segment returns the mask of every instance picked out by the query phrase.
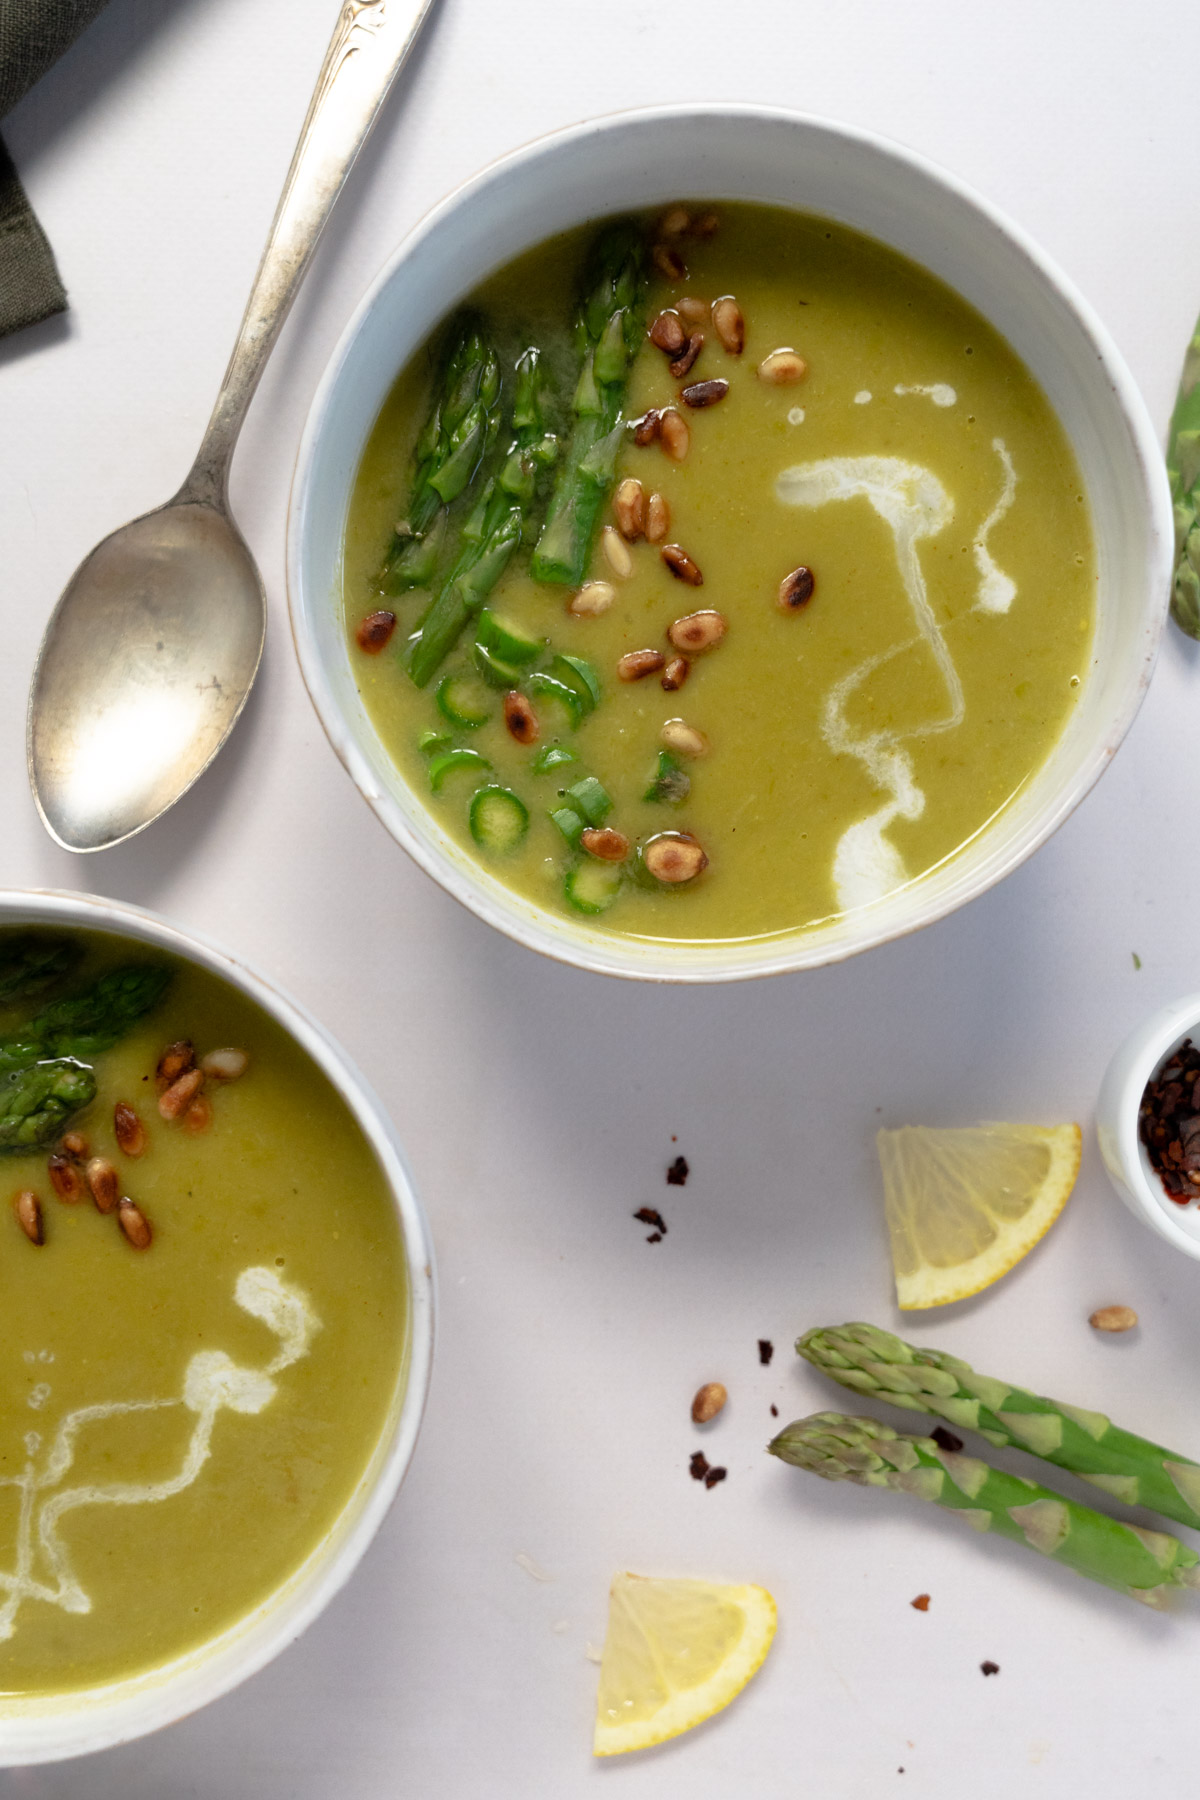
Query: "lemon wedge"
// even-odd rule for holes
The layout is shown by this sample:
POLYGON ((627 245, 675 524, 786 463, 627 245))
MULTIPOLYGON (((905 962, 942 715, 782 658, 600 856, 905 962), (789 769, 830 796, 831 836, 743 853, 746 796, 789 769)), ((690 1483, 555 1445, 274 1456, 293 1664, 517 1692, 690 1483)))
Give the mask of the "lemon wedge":
POLYGON ((600 1675, 593 1753, 604 1756, 645 1749, 689 1730, 730 1704, 762 1664, 776 1631, 776 1607, 771 1595, 759 1586, 717 1585, 700 1580, 647 1578, 627 1573, 615 1577, 610 1592, 609 1614, 600 1675))
POLYGON ((1059 1215, 1074 1186, 1080 1165, 1081 1131, 1075 1123, 1048 1127, 998 1122, 954 1130, 913 1127, 879 1131, 877 1138, 898 1300, 901 1310, 919 1310, 960 1300, 977 1293, 1004 1275, 1034 1247, 1059 1215))

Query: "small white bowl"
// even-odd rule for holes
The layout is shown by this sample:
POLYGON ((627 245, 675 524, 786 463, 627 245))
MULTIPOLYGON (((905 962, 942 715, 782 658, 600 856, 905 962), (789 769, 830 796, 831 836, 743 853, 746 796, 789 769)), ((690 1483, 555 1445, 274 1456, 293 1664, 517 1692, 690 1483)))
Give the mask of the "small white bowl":
POLYGON ((1191 1257, 1200 1259, 1200 1205, 1174 1203, 1168 1196, 1139 1136, 1139 1108, 1148 1081, 1189 1036, 1200 1046, 1200 994, 1193 994, 1156 1012, 1126 1038, 1108 1065, 1097 1100, 1096 1129, 1101 1154, 1113 1185, 1121 1199, 1143 1224, 1191 1257))
POLYGON ((1162 453, 1132 378, 1104 329, 1069 281, 1019 229, 964 185, 916 154, 871 133, 761 106, 707 105, 657 108, 589 122, 523 147, 469 182, 434 209, 396 251, 348 324, 314 398, 301 443, 289 517, 288 580, 293 630, 304 680, 333 747, 385 826, 422 867, 479 916, 533 949, 592 971, 663 981, 714 982, 796 970, 835 961, 930 923, 984 891, 1022 863, 1061 824, 1106 767, 1134 716, 1149 680, 1168 601, 1173 525, 1162 453), (621 936, 548 909, 512 892, 451 838, 396 768, 360 700, 343 626, 340 591, 344 529, 355 476, 368 436, 395 376, 437 323, 487 275, 531 246, 582 221, 677 199, 754 200, 830 217, 892 246, 952 286, 1005 336, 1043 387, 1074 448, 1091 502, 1098 556, 1098 622, 1092 665, 1063 738, 998 819, 942 866, 895 893, 821 928, 749 940, 667 944, 621 936))
POLYGON ((99 1687, 29 1698, 0 1696, 0 1767, 60 1760, 116 1746, 172 1723, 224 1694, 268 1663, 302 1633, 350 1577, 389 1509, 412 1456, 428 1390, 434 1335, 433 1253, 427 1225, 396 1134, 381 1105, 344 1052, 309 1014, 262 977, 212 944, 140 909, 85 895, 39 891, 0 891, 0 925, 55 925, 112 933, 132 942, 151 945, 208 970, 246 995, 284 1028, 322 1070, 346 1104, 377 1157, 394 1199, 405 1248, 409 1298, 402 1391, 373 1459, 331 1531, 289 1580, 248 1616, 204 1646, 153 1672, 99 1687))

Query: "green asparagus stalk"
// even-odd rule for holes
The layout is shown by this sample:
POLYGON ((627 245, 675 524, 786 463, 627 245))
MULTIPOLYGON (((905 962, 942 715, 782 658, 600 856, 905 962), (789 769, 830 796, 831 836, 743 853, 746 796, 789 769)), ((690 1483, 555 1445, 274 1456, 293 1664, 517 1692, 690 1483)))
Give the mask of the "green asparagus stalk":
POLYGON ((1075 1474, 1123 1503, 1142 1505, 1183 1524, 1200 1528, 1200 1464, 1113 1425, 1104 1414, 1066 1405, 976 1373, 969 1364, 944 1352, 910 1346, 895 1335, 865 1323, 853 1323, 838 1328, 812 1329, 796 1341, 797 1353, 845 1387, 906 1409, 934 1414, 961 1429, 976 1431, 994 1445, 1019 1447, 1075 1474))
POLYGON ((46 935, 20 934, 5 939, 0 947, 0 1005, 6 1005, 42 992, 63 978, 76 966, 82 955, 82 946, 70 939, 46 935))
POLYGON ((430 584, 434 578, 444 537, 449 506, 465 492, 492 446, 499 429, 500 367, 494 349, 470 315, 462 317, 450 340, 431 408, 414 449, 415 469, 407 517, 397 525, 378 582, 383 591, 395 597, 430 584))
POLYGON ((1200 1555, 1168 1534, 1124 1524, 1020 1476, 997 1470, 977 1458, 940 1447, 933 1438, 905 1436, 874 1420, 821 1412, 785 1427, 767 1447, 773 1455, 824 1478, 908 1493, 961 1514, 970 1527, 1022 1542, 1087 1577, 1157 1608, 1173 1587, 1200 1587, 1200 1555))
POLYGON ((82 993, 64 998, 43 1009, 28 1024, 0 1039, 0 1072, 21 1069, 50 1058, 86 1058, 111 1047, 157 1004, 171 979, 171 968, 161 964, 132 964, 112 969, 82 993))
POLYGON ((21 1152, 45 1146, 57 1137, 70 1117, 94 1098, 97 1083, 91 1067, 69 1060, 39 1062, 0 1077, 0 1152, 21 1152))
POLYGON ((535 579, 561 584, 578 585, 586 573, 599 512, 612 481, 623 429, 622 409, 630 364, 643 336, 642 304, 645 290, 644 249, 639 231, 629 222, 606 229, 596 245, 589 270, 588 293, 575 326, 580 372, 573 402, 574 424, 541 535, 531 563, 535 579))
POLYGON ((1176 561, 1172 591, 1172 612, 1177 623, 1189 636, 1200 639, 1200 320, 1185 353, 1183 372, 1168 437, 1167 466, 1174 509, 1176 536, 1176 561))
POLYGON ((471 615, 477 614, 502 575, 521 540, 536 497, 539 472, 553 465, 557 452, 557 438, 546 431, 547 395, 539 350, 530 347, 517 362, 513 421, 514 439, 498 474, 486 484, 462 529, 462 551, 422 623, 420 635, 413 647, 409 667, 414 683, 425 686, 454 645, 471 615))

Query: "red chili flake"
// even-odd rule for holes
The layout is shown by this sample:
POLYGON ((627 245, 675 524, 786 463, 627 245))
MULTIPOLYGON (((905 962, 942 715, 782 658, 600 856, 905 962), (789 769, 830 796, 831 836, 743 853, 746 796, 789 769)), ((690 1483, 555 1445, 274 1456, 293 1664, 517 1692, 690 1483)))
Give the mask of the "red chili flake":
POLYGON ((779 1416, 778 1407, 772 1402, 770 1409, 771 1416, 776 1418, 779 1416))
POLYGON ((929 1608, 931 1596, 927 1593, 923 1593, 914 1598, 910 1603, 912 1608, 921 1612, 926 1612, 929 1608))
POLYGON ((1000 1666, 995 1662, 991 1660, 986 1660, 980 1663, 981 1671, 985 1677, 1000 1673, 1000 1666))
POLYGON ((963 1440, 942 1425, 938 1425, 930 1434, 933 1441, 943 1450, 949 1453, 957 1453, 963 1450, 963 1440))
POLYGON ((1146 1085, 1139 1108, 1139 1133, 1169 1199, 1183 1206, 1200 1196, 1200 1054, 1189 1037, 1146 1085))
POLYGON ((704 1480, 709 1472, 709 1465, 706 1457, 701 1450, 691 1454, 689 1467, 692 1478, 696 1480, 704 1480))
POLYGON ((660 1212, 650 1207, 641 1207, 631 1215, 640 1222, 650 1226, 656 1235, 649 1237, 646 1241, 660 1241, 662 1236, 666 1235, 668 1227, 660 1212))
POLYGON ((663 1241, 663 1233, 655 1231, 649 1234, 646 1239, 647 1243, 657 1243, 663 1241))
POLYGON ((666 1180, 668 1185, 685 1186, 690 1172, 687 1160, 680 1154, 667 1169, 666 1180))
POLYGON ((758 1351, 760 1364, 766 1366, 770 1364, 774 1353, 773 1343, 769 1340, 759 1338, 758 1343, 758 1351))
POLYGON ((727 1478, 727 1468, 720 1466, 709 1468, 704 1477, 705 1486, 709 1490, 727 1478))

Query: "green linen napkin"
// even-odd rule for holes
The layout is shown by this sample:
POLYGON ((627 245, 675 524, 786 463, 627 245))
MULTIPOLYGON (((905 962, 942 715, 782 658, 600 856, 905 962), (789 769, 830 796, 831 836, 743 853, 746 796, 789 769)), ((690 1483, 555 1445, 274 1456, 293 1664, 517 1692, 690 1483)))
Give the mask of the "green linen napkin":
MULTIPOLYGON (((0 142, 0 336, 65 310, 66 295, 48 242, 30 206, 10 157, 0 142)), ((0 117, 6 114, 59 58, 103 8, 106 0, 0 0, 0 117)))

